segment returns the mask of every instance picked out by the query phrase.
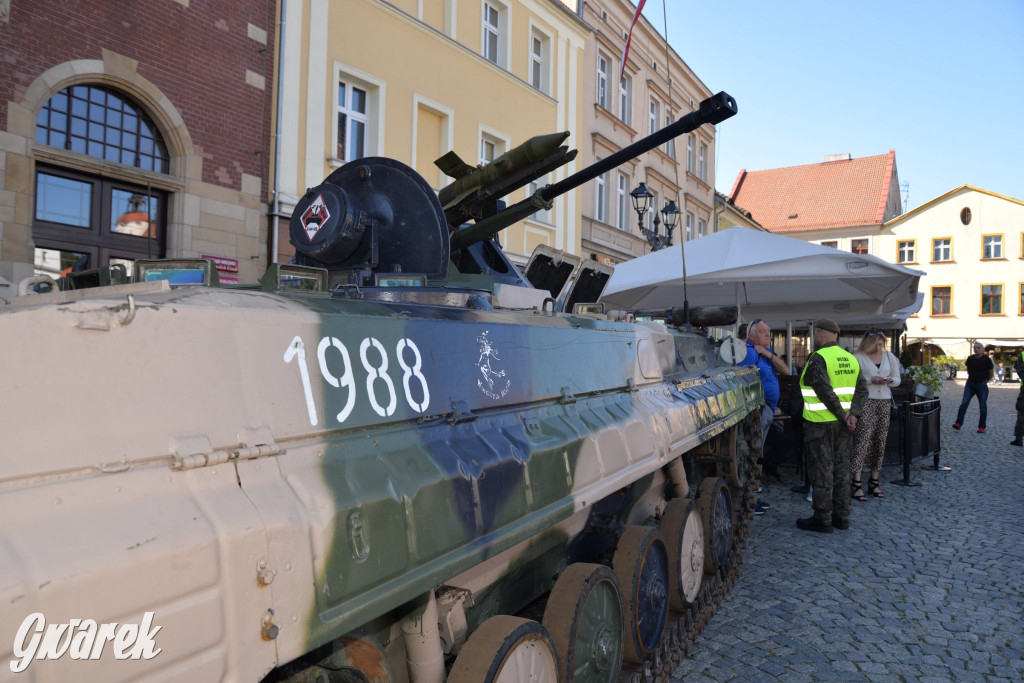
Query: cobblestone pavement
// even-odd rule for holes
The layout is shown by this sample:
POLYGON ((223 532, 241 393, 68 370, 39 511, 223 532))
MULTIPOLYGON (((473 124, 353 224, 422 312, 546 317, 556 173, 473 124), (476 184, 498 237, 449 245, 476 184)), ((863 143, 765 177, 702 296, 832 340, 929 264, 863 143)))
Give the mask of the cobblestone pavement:
POLYGON ((762 496, 773 505, 766 514, 755 519, 740 579, 676 672, 671 681, 949 681, 953 680, 1018 681, 1024 679, 1024 449, 1011 446, 1017 384, 992 385, 989 393, 987 434, 977 434, 978 402, 971 403, 962 432, 951 429, 965 384, 962 380, 946 381, 941 393, 940 464, 953 468, 949 473, 923 469, 932 459, 914 460, 909 477, 918 487, 894 486, 892 480, 903 480, 902 466, 883 467, 881 482, 886 498, 853 503, 849 530, 825 534, 797 530, 795 519, 811 515, 811 504, 790 489, 799 483, 794 470, 782 470, 782 480, 770 479, 762 496))

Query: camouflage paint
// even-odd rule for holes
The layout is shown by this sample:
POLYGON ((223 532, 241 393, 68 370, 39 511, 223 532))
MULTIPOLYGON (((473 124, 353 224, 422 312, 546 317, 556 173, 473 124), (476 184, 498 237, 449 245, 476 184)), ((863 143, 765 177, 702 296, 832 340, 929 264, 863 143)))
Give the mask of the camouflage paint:
POLYGON ((16 606, 0 614, 0 658, 25 616, 39 610, 54 624, 73 618, 120 621, 156 609, 162 658, 137 662, 35 662, 29 670, 40 680, 137 678, 180 659, 190 678, 259 679, 274 667, 364 625, 383 631, 389 613, 397 620, 430 590, 453 579, 473 583, 475 567, 492 560, 511 588, 481 593, 494 609, 513 611, 531 596, 522 586, 542 579, 563 561, 551 559, 585 528, 590 506, 637 480, 648 481, 670 460, 738 423, 762 399, 756 373, 737 368, 715 368, 703 338, 671 332, 661 325, 527 311, 487 310, 192 287, 167 291, 142 283, 47 305, 46 299, 0 308, 0 336, 12 342, 0 362, 0 413, 5 419, 0 514, 16 521, 0 534, 0 575, 14 578, 0 587, 0 602, 16 606), (95 391, 69 393, 39 378, 39 369, 95 391), (264 640, 267 624, 277 626, 276 640, 264 640))

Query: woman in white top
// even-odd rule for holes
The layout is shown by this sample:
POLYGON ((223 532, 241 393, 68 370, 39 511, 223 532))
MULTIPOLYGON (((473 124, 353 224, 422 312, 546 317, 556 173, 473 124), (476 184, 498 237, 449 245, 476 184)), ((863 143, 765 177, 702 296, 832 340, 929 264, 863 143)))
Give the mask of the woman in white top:
POLYGON ((867 332, 855 353, 862 373, 868 384, 868 399, 855 429, 851 462, 851 496, 858 501, 868 501, 861 487, 861 474, 864 467, 869 467, 871 471, 867 494, 880 498, 885 497, 879 486, 879 480, 889 426, 892 397, 891 387, 900 384, 900 367, 898 359, 885 349, 886 336, 883 331, 875 329, 867 332))

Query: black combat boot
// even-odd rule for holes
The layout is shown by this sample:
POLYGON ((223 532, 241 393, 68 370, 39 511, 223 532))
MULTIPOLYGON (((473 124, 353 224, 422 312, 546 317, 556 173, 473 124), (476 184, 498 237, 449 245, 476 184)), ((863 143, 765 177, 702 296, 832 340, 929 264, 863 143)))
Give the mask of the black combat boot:
POLYGON ((796 526, 803 530, 820 532, 825 533, 833 533, 833 528, 830 523, 819 520, 812 516, 812 517, 797 519, 796 522, 796 526))
POLYGON ((1024 441, 1023 443, 1021 437, 1017 437, 1012 442, 1011 440, 1010 445, 1019 447, 1024 446, 1024 441))
POLYGON ((837 515, 833 513, 831 517, 832 526, 837 529, 843 530, 847 530, 849 527, 849 521, 842 519, 837 515))

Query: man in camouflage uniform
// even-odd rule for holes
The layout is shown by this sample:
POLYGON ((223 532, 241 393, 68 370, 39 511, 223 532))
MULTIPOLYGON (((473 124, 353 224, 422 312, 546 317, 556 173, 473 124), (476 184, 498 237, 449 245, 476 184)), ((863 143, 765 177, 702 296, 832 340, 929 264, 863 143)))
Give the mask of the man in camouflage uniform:
POLYGON ((803 530, 831 533, 833 528, 848 529, 851 503, 849 480, 849 467, 853 433, 867 395, 867 385, 856 358, 835 344, 840 328, 834 320, 820 319, 814 322, 813 337, 816 351, 809 357, 800 379, 800 387, 804 402, 804 445, 810 483, 813 487, 813 516, 797 520, 796 525, 803 530))
POLYGON ((1017 413, 1017 417, 1014 430, 1014 440, 1010 442, 1010 445, 1020 447, 1024 446, 1024 352, 1018 358, 1012 369, 1017 373, 1018 379, 1022 380, 1015 406, 1017 413))

